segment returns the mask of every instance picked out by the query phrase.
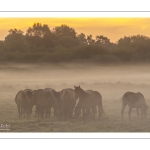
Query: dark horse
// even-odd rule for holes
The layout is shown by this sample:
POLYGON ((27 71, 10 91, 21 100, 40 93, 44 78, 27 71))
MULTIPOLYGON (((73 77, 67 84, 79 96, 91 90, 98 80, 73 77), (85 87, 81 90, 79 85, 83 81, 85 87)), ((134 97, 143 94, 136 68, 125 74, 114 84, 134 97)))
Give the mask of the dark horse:
POLYGON ((96 91, 90 90, 86 90, 85 92, 82 88, 74 86, 75 88, 75 94, 79 99, 79 101, 76 107, 75 106, 75 111, 74 118, 77 118, 81 113, 81 109, 83 113, 83 118, 85 118, 92 117, 90 118, 95 119, 96 109, 97 111, 96 107, 98 106, 99 118, 100 120, 101 115, 104 114, 103 108, 102 105, 102 97, 100 93, 96 91))
POLYGON ((66 88, 68 89, 63 89, 60 93, 60 106, 59 115, 61 118, 59 119, 65 119, 63 120, 70 119, 73 117, 73 111, 76 104, 76 99, 74 90, 70 88, 66 88))
POLYGON ((30 116, 32 112, 33 102, 33 91, 30 89, 24 89, 26 90, 22 90, 18 92, 15 98, 15 102, 16 102, 18 108, 19 118, 23 116, 21 115, 23 115, 25 119, 25 114, 28 118, 30 116))
POLYGON ((122 100, 122 104, 121 117, 123 120, 123 116, 126 105, 130 106, 129 107, 129 110, 128 115, 129 113, 129 118, 131 121, 131 114, 132 108, 136 108, 137 110, 137 116, 139 116, 138 108, 139 109, 140 107, 141 111, 141 116, 143 120, 143 115, 146 119, 148 106, 146 104, 144 96, 140 92, 136 93, 132 92, 127 92, 123 95, 122 100))

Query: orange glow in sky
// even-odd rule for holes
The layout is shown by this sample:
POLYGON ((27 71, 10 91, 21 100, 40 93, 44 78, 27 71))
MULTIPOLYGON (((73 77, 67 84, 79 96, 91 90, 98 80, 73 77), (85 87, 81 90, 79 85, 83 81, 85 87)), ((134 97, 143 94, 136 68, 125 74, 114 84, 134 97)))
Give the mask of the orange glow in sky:
POLYGON ((74 28, 77 33, 85 33, 83 34, 88 35, 92 34, 94 39, 97 35, 102 35, 107 37, 109 38, 111 42, 115 42, 120 38, 125 36, 136 35, 138 34, 148 36, 150 37, 150 18, 0 18, 0 40, 4 40, 5 36, 8 35, 8 30, 16 28, 21 30, 25 33, 27 29, 33 25, 33 24, 38 22, 42 24, 47 24, 51 30, 55 27, 64 24, 68 25, 70 27, 74 28))

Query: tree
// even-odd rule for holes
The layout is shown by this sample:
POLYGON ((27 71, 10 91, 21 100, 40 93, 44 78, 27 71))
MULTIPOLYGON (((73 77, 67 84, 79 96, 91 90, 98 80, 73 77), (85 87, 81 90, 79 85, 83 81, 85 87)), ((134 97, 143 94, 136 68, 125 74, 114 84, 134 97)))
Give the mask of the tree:
POLYGON ((4 49, 4 41, 1 41, 0 39, 0 49, 4 49))
POLYGON ((67 36, 63 36, 61 37, 56 41, 56 45, 59 46, 60 45, 66 48, 69 48, 79 45, 79 43, 78 39, 74 39, 73 37, 67 36))
POLYGON ((28 42, 30 46, 30 49, 33 50, 37 51, 42 50, 46 50, 51 48, 52 46, 53 48, 54 42, 54 36, 52 32, 50 30, 48 26, 49 25, 44 24, 43 26, 41 23, 34 23, 32 27, 29 27, 26 33, 26 37, 28 42))
POLYGON ((133 51, 140 51, 138 50, 144 51, 149 50, 150 42, 150 38, 145 36, 139 35, 134 36, 136 35, 127 37, 125 36, 124 38, 120 38, 118 41, 118 46, 120 49, 124 48, 125 49, 129 49, 133 51))
POLYGON ((77 37, 80 42, 80 44, 86 44, 87 46, 87 42, 86 37, 84 33, 79 33, 81 34, 77 35, 77 37))
POLYGON ((108 46, 109 44, 110 46, 110 40, 108 38, 101 35, 100 36, 96 36, 96 44, 100 44, 108 46))
POLYGON ((26 35, 31 37, 36 36, 40 37, 41 38, 42 38, 46 35, 50 34, 51 32, 48 26, 49 25, 44 24, 43 26, 41 23, 34 23, 32 27, 29 27, 26 33, 26 35))
POLYGON ((5 51, 12 52, 24 52, 28 51, 28 45, 24 35, 23 36, 23 31, 16 29, 10 29, 8 32, 10 33, 5 37, 4 46, 5 51))
POLYGON ((57 39, 63 36, 69 36, 73 38, 76 38, 76 33, 74 29, 69 27, 70 26, 64 25, 60 25, 62 26, 55 27, 53 30, 54 35, 55 33, 56 39, 57 39))
POLYGON ((4 41, 1 41, 0 39, 0 58, 3 57, 4 51, 4 41))
POLYGON ((131 42, 131 38, 129 37, 124 36, 124 38, 120 38, 117 43, 119 47, 130 46, 131 42))
POLYGON ((146 56, 150 54, 150 38, 145 36, 139 35, 135 35, 133 36, 132 36, 121 38, 118 40, 118 42, 116 54, 119 54, 119 57, 121 57, 125 60, 127 60, 128 57, 128 60, 141 61, 148 57, 146 56))
POLYGON ((88 35, 87 37, 87 41, 88 45, 95 44, 95 40, 92 39, 92 35, 88 35))

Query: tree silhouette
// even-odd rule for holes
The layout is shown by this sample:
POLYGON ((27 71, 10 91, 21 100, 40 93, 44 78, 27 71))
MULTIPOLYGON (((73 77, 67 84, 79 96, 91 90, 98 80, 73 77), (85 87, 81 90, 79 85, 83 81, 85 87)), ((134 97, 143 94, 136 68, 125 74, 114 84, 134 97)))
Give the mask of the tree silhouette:
POLYGON ((0 61, 7 61, 30 62, 36 62, 40 61, 51 62, 74 61, 79 59, 86 60, 103 63, 108 62, 110 63, 115 62, 146 62, 144 61, 150 62, 150 38, 143 35, 139 35, 125 36, 121 38, 115 43, 110 42, 109 38, 102 35, 97 35, 94 40, 93 35, 86 35, 82 33, 77 34, 75 30, 69 26, 65 25, 58 26, 51 30, 48 25, 39 23, 34 23, 33 26, 28 28, 25 35, 22 30, 16 29, 10 29, 8 35, 5 37, 4 41, 0 41, 0 61))
POLYGON ((95 41, 92 37, 92 35, 88 35, 87 37, 87 41, 88 45, 95 44, 95 41))
POLYGON ((86 44, 87 46, 87 41, 86 37, 84 33, 81 33, 77 35, 77 37, 79 40, 81 44, 86 44))
POLYGON ((101 35, 100 36, 96 36, 96 44, 97 44, 108 45, 106 46, 110 45, 110 40, 108 38, 101 35))
POLYGON ((43 51, 52 49, 50 48, 53 47, 55 40, 54 42, 54 37, 53 32, 52 34, 48 26, 49 25, 44 24, 43 26, 41 23, 34 23, 32 27, 29 27, 26 33, 26 38, 30 46, 30 49, 34 51, 40 51, 42 50, 43 51))
POLYGON ((73 38, 76 38, 76 33, 74 29, 66 25, 62 25, 57 27, 56 26, 53 30, 53 34, 54 33, 57 39, 63 36, 69 36, 73 38))
POLYGON ((23 31, 15 29, 10 29, 9 32, 9 34, 5 37, 4 46, 5 51, 12 52, 24 52, 28 51, 28 45, 26 40, 23 34, 23 31))

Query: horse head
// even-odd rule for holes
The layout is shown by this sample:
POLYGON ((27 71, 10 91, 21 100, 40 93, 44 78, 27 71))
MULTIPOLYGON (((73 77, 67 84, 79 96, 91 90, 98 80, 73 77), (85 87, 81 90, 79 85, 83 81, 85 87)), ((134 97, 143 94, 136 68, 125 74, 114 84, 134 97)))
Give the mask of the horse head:
POLYGON ((77 98, 78 98, 80 94, 81 89, 80 86, 74 86, 75 90, 74 88, 75 96, 77 98))

